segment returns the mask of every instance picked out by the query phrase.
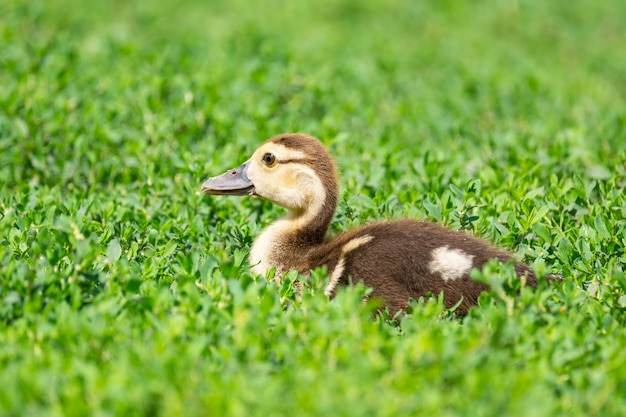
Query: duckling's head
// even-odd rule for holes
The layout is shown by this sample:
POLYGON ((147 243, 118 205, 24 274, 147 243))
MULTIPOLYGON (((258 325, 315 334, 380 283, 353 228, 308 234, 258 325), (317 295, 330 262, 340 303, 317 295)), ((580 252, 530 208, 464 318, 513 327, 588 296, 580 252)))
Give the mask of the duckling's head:
POLYGON ((321 143, 314 137, 304 134, 282 134, 269 139, 256 150, 250 159, 237 168, 230 170, 219 176, 208 179, 202 186, 203 193, 215 195, 255 195, 269 200, 298 214, 305 213, 315 214, 323 208, 334 210, 337 199, 337 179, 335 167, 331 156, 321 143))

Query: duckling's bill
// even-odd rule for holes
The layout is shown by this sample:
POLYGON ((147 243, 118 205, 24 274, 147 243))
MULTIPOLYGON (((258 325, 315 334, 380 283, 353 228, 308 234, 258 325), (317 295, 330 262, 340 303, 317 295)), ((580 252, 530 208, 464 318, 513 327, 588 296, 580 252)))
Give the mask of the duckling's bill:
POLYGON ((202 184, 202 190, 205 194, 214 195, 232 195, 237 196, 250 195, 254 193, 254 185, 247 176, 247 171, 250 160, 238 167, 230 170, 216 177, 210 178, 202 184))

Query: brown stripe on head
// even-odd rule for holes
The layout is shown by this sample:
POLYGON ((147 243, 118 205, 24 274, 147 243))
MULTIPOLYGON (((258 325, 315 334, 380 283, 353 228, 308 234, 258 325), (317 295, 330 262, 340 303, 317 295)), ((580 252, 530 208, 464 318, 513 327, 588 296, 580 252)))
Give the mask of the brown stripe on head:
MULTIPOLYGON (((293 133, 289 134, 283 134, 275 136, 267 140, 266 143, 275 143, 300 152, 303 154, 305 163, 312 164, 321 164, 325 165, 324 168, 332 169, 333 176, 336 175, 333 161, 331 155, 320 141, 314 137, 306 134, 298 133, 293 133)), ((294 158, 294 160, 298 160, 300 158, 294 158)))
MULTIPOLYGON (((281 159, 279 163, 298 163, 306 165, 310 167, 318 173, 327 190, 334 190, 335 198, 337 193, 338 186, 337 179, 337 171, 331 155, 321 142, 313 136, 302 133, 288 133, 275 136, 267 140, 265 143, 274 143, 299 152, 299 157, 281 159)), ((333 208, 335 207, 335 203, 333 203, 333 208)))

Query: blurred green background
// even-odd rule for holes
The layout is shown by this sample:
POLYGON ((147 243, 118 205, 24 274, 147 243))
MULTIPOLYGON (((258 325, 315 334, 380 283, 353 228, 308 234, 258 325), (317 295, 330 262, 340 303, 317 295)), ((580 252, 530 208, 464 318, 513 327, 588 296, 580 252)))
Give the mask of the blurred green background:
POLYGON ((150 1, 3 0, 0 4, 0 380, 0 415, 70 416, 157 415, 359 415, 586 416, 625 415, 626 278, 624 274, 626 231, 626 2, 581 0, 543 2, 526 0, 442 1, 150 1), (415 306, 399 327, 381 318, 372 321, 370 308, 362 303, 363 287, 348 289, 330 304, 321 291, 327 278, 323 270, 313 273, 300 301, 293 292, 294 273, 279 287, 250 274, 246 259, 253 237, 283 211, 262 200, 201 197, 201 180, 240 163, 268 136, 298 130, 319 137, 335 155, 342 174, 342 195, 332 233, 382 218, 413 217, 437 222, 484 237, 532 265, 539 273, 558 272, 566 277, 562 285, 520 289, 506 269, 491 268, 476 275, 494 287, 463 320, 451 317, 436 298, 415 306))

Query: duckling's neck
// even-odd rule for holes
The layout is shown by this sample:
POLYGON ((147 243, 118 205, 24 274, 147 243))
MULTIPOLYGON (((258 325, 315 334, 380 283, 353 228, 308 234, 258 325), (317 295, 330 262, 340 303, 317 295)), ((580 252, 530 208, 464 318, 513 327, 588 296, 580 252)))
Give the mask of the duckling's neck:
POLYGON ((307 268, 307 257, 311 250, 323 243, 336 207, 336 197, 333 193, 324 199, 313 204, 305 210, 296 211, 292 210, 285 216, 277 220, 264 229, 260 236, 255 240, 250 253, 250 262, 253 272, 263 275, 271 268, 275 266, 277 278, 283 273, 292 269, 299 269, 301 273, 307 272, 302 268, 307 268))

